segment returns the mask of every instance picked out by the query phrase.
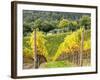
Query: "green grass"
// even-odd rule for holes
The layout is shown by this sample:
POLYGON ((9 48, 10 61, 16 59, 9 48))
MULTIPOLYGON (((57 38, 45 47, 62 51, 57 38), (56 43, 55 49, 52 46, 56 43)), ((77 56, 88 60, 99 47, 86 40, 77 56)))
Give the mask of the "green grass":
POLYGON ((53 61, 55 62, 50 62, 44 63, 40 65, 40 68, 56 68, 59 67, 57 68, 66 67, 74 67, 76 65, 67 61, 53 61))
POLYGON ((48 58, 51 58, 52 60, 52 58, 55 54, 60 44, 63 42, 66 35, 70 34, 70 32, 66 32, 68 33, 62 33, 50 35, 48 35, 45 37, 47 41, 46 43, 46 47, 49 55, 50 57, 48 58))

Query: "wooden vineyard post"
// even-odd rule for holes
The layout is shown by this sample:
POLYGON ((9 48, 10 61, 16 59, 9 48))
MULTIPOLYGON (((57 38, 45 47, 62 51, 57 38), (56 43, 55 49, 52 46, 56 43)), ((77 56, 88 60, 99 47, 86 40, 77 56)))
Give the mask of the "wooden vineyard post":
POLYGON ((34 67, 35 69, 38 68, 38 60, 37 55, 37 51, 36 38, 36 28, 34 31, 34 67))
POLYGON ((83 48, 84 44, 83 46, 84 42, 84 30, 83 28, 81 35, 81 41, 80 54, 80 66, 84 65, 83 64, 83 55, 82 57, 83 53, 83 48))

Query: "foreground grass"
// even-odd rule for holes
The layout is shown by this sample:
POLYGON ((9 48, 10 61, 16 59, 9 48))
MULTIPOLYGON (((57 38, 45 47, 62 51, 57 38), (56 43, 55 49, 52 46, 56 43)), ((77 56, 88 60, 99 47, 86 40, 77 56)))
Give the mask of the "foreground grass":
POLYGON ((50 62, 44 63, 40 65, 40 68, 59 68, 64 67, 62 68, 67 67, 74 67, 76 65, 67 61, 53 61, 55 62, 50 62))

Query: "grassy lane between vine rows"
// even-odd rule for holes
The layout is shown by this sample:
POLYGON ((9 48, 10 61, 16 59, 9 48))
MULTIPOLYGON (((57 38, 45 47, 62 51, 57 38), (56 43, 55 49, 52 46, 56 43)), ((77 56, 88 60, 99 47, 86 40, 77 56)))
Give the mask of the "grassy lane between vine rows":
POLYGON ((68 35, 72 33, 70 32, 65 32, 67 33, 62 33, 50 35, 46 35, 45 38, 47 41, 46 42, 46 46, 48 53, 48 58, 50 59, 47 59, 51 61, 53 56, 54 56, 59 46, 64 40, 64 38, 68 35))

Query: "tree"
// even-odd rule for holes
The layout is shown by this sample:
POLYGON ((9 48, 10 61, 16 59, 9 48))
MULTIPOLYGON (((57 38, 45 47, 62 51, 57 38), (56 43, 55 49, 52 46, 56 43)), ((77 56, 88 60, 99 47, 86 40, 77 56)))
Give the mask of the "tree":
POLYGON ((33 31, 33 27, 32 29, 33 25, 32 27, 33 23, 34 22, 28 22, 24 21, 23 28, 23 35, 26 36, 33 31))
POLYGON ((49 32, 49 31, 54 29, 56 27, 52 24, 50 23, 52 22, 45 20, 41 23, 41 27, 39 27, 40 30, 45 32, 49 32))
POLYGON ((59 22, 58 27, 59 28, 64 28, 69 26, 69 21, 67 19, 63 19, 59 22))
POLYGON ((38 19, 33 22, 34 24, 33 25, 33 29, 40 28, 42 23, 42 20, 40 18, 38 19))
POLYGON ((77 30, 78 26, 79 26, 77 22, 78 21, 70 21, 69 26, 69 30, 70 30, 74 31, 77 30))
POLYGON ((89 16, 85 15, 84 16, 83 15, 81 19, 80 17, 80 26, 84 26, 85 29, 90 29, 91 22, 91 18, 89 16))

